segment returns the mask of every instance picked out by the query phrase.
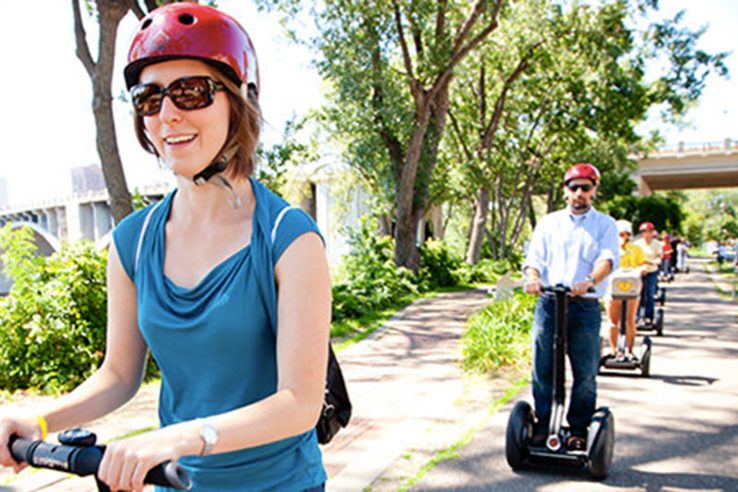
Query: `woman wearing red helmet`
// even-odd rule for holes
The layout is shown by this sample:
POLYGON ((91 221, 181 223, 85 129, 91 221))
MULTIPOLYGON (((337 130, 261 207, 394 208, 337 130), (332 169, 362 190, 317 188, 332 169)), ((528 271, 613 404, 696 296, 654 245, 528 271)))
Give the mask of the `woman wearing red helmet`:
POLYGON ((130 50, 125 75, 135 110, 135 127, 140 143, 174 173, 178 187, 157 204, 130 215, 115 228, 108 264, 108 334, 105 360, 99 370, 73 392, 48 406, 31 422, 22 416, 0 420, 0 465, 18 467, 7 454, 5 443, 11 434, 32 438, 99 418, 128 401, 138 390, 149 350, 163 373, 158 415, 162 428, 110 444, 97 475, 114 490, 142 490, 145 472, 160 462, 177 459, 190 473, 194 491, 278 490, 283 491, 322 490, 326 478, 314 428, 323 402, 330 318, 330 282, 321 236, 313 220, 301 210, 294 209, 251 177, 259 127, 258 74, 253 47, 245 30, 234 19, 212 8, 191 3, 177 3, 158 8, 141 21, 130 50))
POLYGON ((643 284, 640 304, 638 310, 638 320, 648 324, 652 323, 654 318, 655 304, 655 298, 658 280, 658 273, 662 257, 662 247, 660 241, 654 239, 655 235, 655 227, 652 222, 647 221, 640 223, 639 230, 641 237, 633 243, 642 249, 647 262, 644 268, 647 274, 643 277, 643 284))

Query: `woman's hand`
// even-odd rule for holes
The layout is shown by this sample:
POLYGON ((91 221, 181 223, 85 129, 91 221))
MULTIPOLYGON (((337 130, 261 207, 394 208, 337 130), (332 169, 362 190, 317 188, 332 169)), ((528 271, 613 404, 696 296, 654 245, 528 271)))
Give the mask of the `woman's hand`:
POLYGON ((200 453, 203 444, 199 434, 199 425, 195 422, 186 422, 111 443, 107 447, 98 472, 98 477, 113 490, 122 490, 138 492, 143 491, 145 475, 154 467, 168 460, 174 461, 185 455, 196 455, 200 453))
POLYGON ((17 474, 28 465, 27 464, 15 462, 10 453, 9 444, 10 437, 14 435, 23 438, 33 440, 37 440, 41 438, 41 430, 36 423, 24 418, 22 419, 11 417, 0 417, 0 466, 5 467, 12 467, 17 474))

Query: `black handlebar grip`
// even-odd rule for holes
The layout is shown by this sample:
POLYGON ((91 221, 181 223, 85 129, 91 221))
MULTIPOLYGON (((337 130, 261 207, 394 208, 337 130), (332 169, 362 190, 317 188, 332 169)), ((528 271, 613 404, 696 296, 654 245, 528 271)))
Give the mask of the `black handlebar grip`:
POLYGON ((19 438, 14 435, 9 438, 9 447, 11 455, 16 462, 21 463, 26 463, 30 461, 30 457, 35 440, 33 441, 19 438))
POLYGON ((189 490, 191 486, 188 474, 185 469, 179 466, 176 462, 167 461, 158 465, 150 470, 143 481, 148 484, 158 485, 172 487, 181 490, 189 490))
MULTIPOLYGON (((33 466, 66 471, 81 476, 96 475, 105 450, 105 446, 91 446, 81 447, 49 444, 43 441, 33 441, 11 436, 9 440, 9 449, 14 460, 20 463, 27 463, 33 466), (40 450, 44 458, 34 459, 35 450, 40 450)), ((147 473, 144 482, 148 484, 171 487, 181 490, 190 490, 191 484, 187 471, 175 462, 167 461, 153 468, 147 473)))

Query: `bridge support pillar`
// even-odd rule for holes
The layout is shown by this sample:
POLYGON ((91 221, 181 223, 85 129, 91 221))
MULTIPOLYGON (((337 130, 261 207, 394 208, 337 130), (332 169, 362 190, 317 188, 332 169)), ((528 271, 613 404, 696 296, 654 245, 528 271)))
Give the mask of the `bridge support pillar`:
POLYGON ((95 202, 90 205, 92 205, 92 209, 94 225, 94 240, 96 241, 103 237, 108 232, 112 229, 113 223, 112 216, 109 205, 105 202, 95 202))

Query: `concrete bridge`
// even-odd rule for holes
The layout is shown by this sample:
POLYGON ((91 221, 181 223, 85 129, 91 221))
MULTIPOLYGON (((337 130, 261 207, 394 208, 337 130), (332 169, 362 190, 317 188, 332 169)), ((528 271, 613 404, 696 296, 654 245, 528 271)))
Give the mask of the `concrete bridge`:
MULTIPOLYGON (((111 232, 115 224, 110 209, 107 190, 74 194, 65 198, 57 198, 21 206, 0 209, 0 227, 10 223, 14 229, 26 226, 33 231, 35 243, 39 253, 48 256, 59 250, 62 243, 83 240, 93 241, 100 249, 108 246, 111 232)), ((161 199, 170 189, 170 185, 161 184, 148 186, 137 190, 147 202, 161 199)), ((11 282, 2 275, 2 264, 0 260, 0 296, 8 292, 11 282)))
POLYGON ((680 143, 675 146, 664 147, 653 153, 637 157, 638 168, 633 177, 639 182, 639 195, 650 195, 653 191, 683 189, 727 187, 738 186, 738 140, 726 139, 721 142, 711 142, 695 144, 680 143))

